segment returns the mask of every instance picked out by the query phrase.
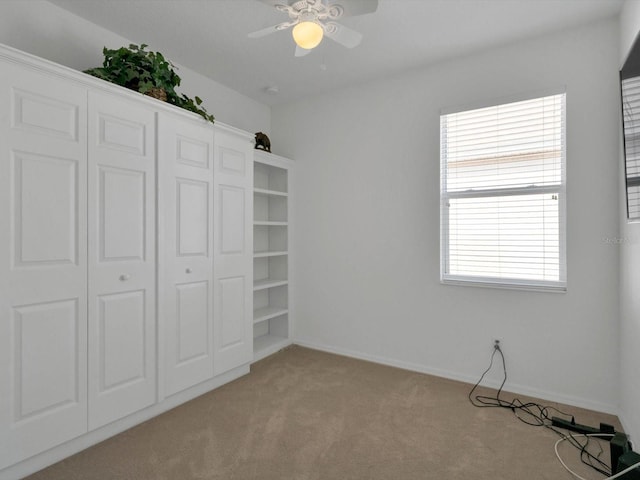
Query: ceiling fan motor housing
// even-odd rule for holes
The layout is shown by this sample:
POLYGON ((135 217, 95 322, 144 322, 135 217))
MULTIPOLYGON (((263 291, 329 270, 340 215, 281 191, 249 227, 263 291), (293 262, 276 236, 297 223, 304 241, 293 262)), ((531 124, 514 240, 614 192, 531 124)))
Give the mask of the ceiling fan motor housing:
POLYGON ((337 4, 326 5, 322 0, 299 0, 290 5, 277 5, 278 10, 288 12, 290 19, 297 19, 300 21, 314 21, 330 19, 333 20, 340 18, 344 12, 344 9, 341 5, 337 4))
MULTIPOLYGON (((334 41, 348 48, 354 48, 360 44, 362 37, 360 33, 335 22, 335 20, 346 16, 360 15, 374 12, 378 5, 378 0, 276 0, 260 0, 263 2, 273 6, 279 11, 288 15, 288 21, 250 33, 249 38, 259 38, 272 33, 290 28, 297 29, 301 39, 303 36, 300 24, 314 23, 315 30, 320 30, 318 43, 306 42, 312 46, 306 47, 297 38, 295 32, 293 35, 297 45, 296 56, 304 56, 322 40, 322 36, 326 35, 334 41)), ((306 25, 307 31, 312 31, 311 26, 306 25)))

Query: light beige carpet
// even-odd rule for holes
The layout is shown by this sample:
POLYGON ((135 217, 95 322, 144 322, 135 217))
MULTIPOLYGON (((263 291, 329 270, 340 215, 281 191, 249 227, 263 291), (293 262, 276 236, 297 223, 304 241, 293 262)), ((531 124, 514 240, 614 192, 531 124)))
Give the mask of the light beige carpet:
MULTIPOLYGON (((570 479, 554 455, 553 446, 558 437, 548 429, 523 425, 509 410, 471 407, 467 397, 471 385, 293 346, 253 365, 250 374, 50 467, 28 478, 32 480, 103 480, 116 479, 147 480, 236 479, 240 480, 385 479, 403 480, 420 479, 474 480, 495 479, 570 479)), ((575 414, 577 422, 596 425, 601 421, 620 427, 615 417, 570 407, 561 407, 575 414)), ((588 479, 603 478, 580 467, 575 450, 563 444, 562 455, 588 479)), ((608 449, 602 455, 608 462, 608 449)))

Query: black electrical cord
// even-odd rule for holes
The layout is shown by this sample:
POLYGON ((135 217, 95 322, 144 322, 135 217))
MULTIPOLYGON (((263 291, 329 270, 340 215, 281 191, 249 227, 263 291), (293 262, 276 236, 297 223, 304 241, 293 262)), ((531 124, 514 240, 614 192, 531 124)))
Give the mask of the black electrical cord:
POLYGON ((481 408, 503 408, 510 409, 519 420, 526 424, 533 426, 541 426, 549 429, 561 437, 566 437, 570 444, 580 451, 580 458, 582 463, 607 476, 611 476, 611 467, 598 458, 603 452, 601 446, 599 454, 595 455, 586 450, 591 442, 588 436, 583 444, 576 437, 566 435, 561 431, 552 426, 552 420, 548 412, 553 411, 574 421, 574 416, 553 407, 541 405, 535 402, 523 402, 517 398, 509 401, 499 398, 507 379, 507 374, 505 358, 500 346, 496 344, 492 353, 489 366, 483 373, 468 395, 469 400, 473 406, 481 408), (503 368, 503 379, 495 397, 483 395, 473 395, 482 382, 485 376, 492 368, 496 353, 499 353, 503 368))

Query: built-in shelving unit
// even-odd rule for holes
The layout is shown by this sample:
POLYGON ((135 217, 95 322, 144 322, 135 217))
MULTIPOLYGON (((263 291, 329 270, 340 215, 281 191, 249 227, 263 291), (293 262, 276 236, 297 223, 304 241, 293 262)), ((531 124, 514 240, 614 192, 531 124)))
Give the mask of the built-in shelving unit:
POLYGON ((256 150, 254 158, 254 282, 253 286, 254 294, 254 362, 291 344, 290 293, 291 288, 289 268, 290 264, 290 200, 291 160, 272 154, 256 150))

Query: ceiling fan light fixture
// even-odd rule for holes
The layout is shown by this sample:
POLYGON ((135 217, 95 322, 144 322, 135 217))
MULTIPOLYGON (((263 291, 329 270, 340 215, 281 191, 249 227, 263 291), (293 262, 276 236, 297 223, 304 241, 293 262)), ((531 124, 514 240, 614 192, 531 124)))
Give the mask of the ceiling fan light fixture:
POLYGON ((309 50, 315 48, 322 40, 324 33, 322 26, 315 22, 311 21, 302 21, 293 27, 292 33, 295 43, 301 48, 309 50))

